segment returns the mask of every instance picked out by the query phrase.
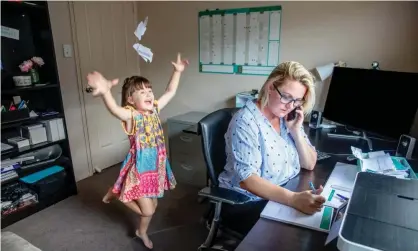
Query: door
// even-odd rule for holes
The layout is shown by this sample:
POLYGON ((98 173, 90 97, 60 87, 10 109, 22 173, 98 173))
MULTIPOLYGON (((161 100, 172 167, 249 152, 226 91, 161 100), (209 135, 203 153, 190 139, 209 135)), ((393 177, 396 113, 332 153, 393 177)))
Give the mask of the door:
MULTIPOLYGON (((78 67, 83 90, 87 85, 86 77, 88 73, 95 70, 100 72, 108 79, 119 78, 120 83, 112 89, 112 93, 118 103, 121 103, 121 92, 123 81, 126 77, 139 74, 139 58, 132 46, 136 42, 134 32, 137 24, 136 7, 136 2, 85 2, 73 1, 73 6, 75 42, 78 53, 78 67)), ((95 98, 83 91, 84 102, 92 166, 94 170, 99 171, 123 161, 129 149, 129 142, 126 135, 122 129, 120 121, 112 116, 107 110, 101 98, 95 98)))

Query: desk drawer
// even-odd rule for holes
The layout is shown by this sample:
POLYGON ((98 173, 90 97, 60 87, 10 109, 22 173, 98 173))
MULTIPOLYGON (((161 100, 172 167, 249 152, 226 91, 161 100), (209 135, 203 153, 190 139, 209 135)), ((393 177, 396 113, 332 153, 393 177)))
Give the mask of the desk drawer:
POLYGON ((192 126, 187 124, 175 123, 173 122, 169 124, 169 149, 170 153, 179 153, 188 154, 192 155, 201 154, 202 150, 201 149, 201 141, 200 136, 197 135, 197 126, 192 126))
POLYGON ((203 158, 201 159, 194 157, 196 156, 191 156, 184 154, 175 154, 171 160, 171 163, 174 175, 178 183, 183 183, 193 185, 197 187, 202 188, 206 186, 207 173, 203 158))
POLYGON ((181 153, 191 155, 200 155, 202 154, 201 143, 201 138, 197 135, 192 134, 188 133, 182 133, 177 136, 172 138, 170 138, 170 143, 169 141, 170 147, 170 152, 173 153, 181 153))

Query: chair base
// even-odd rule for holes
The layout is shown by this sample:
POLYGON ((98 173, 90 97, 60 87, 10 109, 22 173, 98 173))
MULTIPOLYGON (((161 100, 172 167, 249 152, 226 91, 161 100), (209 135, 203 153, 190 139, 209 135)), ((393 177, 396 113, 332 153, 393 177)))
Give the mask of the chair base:
POLYGON ((205 247, 202 247, 202 246, 198 248, 198 251, 232 251, 230 250, 226 249, 225 250, 223 246, 214 246, 209 248, 205 247))
POLYGON ((198 249, 198 251, 204 251, 208 250, 209 251, 213 250, 226 251, 230 251, 235 250, 236 247, 242 239, 242 236, 238 233, 226 228, 225 229, 221 226, 220 221, 221 221, 220 216, 222 206, 222 202, 216 201, 218 202, 210 201, 215 204, 214 210, 209 210, 206 214, 207 218, 202 220, 204 225, 205 225, 209 232, 207 237, 205 241, 198 249), (211 212, 213 213, 212 219, 210 222, 209 220, 211 212), (226 240, 219 240, 218 236, 222 238, 219 239, 224 239, 226 240), (215 245, 215 239, 217 240, 215 245))

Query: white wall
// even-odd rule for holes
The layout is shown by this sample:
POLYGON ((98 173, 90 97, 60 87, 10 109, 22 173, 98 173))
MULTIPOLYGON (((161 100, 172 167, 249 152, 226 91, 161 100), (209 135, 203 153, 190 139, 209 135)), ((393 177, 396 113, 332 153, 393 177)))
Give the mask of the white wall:
MULTIPOLYGON (((177 96, 162 112, 163 119, 192 110, 212 111, 233 104, 233 98, 236 93, 261 87, 266 77, 254 76, 240 76, 198 73, 198 28, 197 15, 199 11, 217 8, 221 9, 259 6, 282 5, 283 10, 280 55, 280 62, 291 60, 298 61, 310 68, 324 64, 341 60, 347 62, 350 66, 370 68, 371 62, 375 60, 380 62, 381 69, 418 72, 418 3, 413 2, 259 2, 142 2, 138 3, 140 19, 149 18, 147 30, 141 42, 152 49, 154 56, 152 64, 141 61, 141 73, 152 81, 157 96, 163 92, 171 72, 170 60, 174 59, 178 51, 191 60, 191 65, 182 78, 177 96)), ((324 88, 317 86, 318 108, 322 108, 325 102, 327 82, 324 88)), ((418 136, 418 119, 415 128, 418 136)))
POLYGON ((53 36, 57 63, 60 82, 63 99, 65 114, 73 164, 75 175, 77 181, 85 178, 91 176, 92 172, 88 169, 87 150, 86 139, 82 122, 82 108, 78 88, 78 83, 75 58, 64 58, 62 47, 63 44, 72 44, 72 35, 68 2, 62 1, 63 2, 54 1, 48 3, 53 36))
MULTIPOLYGON (((235 93, 261 87, 266 77, 248 76, 236 76, 198 73, 198 30, 197 13, 202 10, 220 8, 220 9, 256 6, 282 5, 283 10, 282 23, 282 42, 280 50, 280 61, 293 60, 299 61, 309 68, 331 62, 342 60, 354 67, 370 67, 371 61, 378 60, 382 69, 418 72, 418 2, 254 2, 216 2, 138 2, 138 9, 140 20, 149 17, 148 28, 141 42, 152 49, 154 53, 154 60, 150 65, 141 61, 141 73, 152 81, 157 96, 164 92, 171 70, 170 60, 174 59, 177 52, 182 52, 184 56, 190 59, 191 65, 183 76, 177 96, 162 112, 162 119, 193 110, 210 111, 227 106, 232 106, 235 93)), ((87 153, 84 131, 81 120, 82 112, 77 84, 76 67, 74 58, 64 58, 62 52, 62 43, 72 43, 68 2, 48 2, 49 6, 56 53, 72 154, 77 181, 91 175, 88 168, 87 153)), ((320 84, 317 89, 319 100, 317 107, 323 107, 327 89, 326 82, 324 88, 320 84)), ((414 135, 418 137, 418 117, 414 129, 414 135)))

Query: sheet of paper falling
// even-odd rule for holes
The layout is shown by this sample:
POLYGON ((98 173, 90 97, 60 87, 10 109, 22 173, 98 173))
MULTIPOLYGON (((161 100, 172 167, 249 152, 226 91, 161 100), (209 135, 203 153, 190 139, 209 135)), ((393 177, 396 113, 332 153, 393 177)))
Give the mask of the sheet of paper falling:
POLYGON ((133 45, 133 47, 142 58, 147 62, 152 62, 153 54, 150 49, 142 45, 142 44, 137 43, 133 45))
MULTIPOLYGON (((141 44, 137 43, 136 42, 133 46, 133 47, 140 56, 147 62, 152 62, 153 54, 150 48, 146 47, 141 44)), ((134 33, 136 37, 140 40, 144 34, 147 28, 146 27, 148 21, 148 17, 146 17, 145 20, 140 22, 136 29, 134 33)))

